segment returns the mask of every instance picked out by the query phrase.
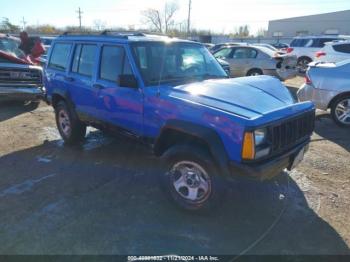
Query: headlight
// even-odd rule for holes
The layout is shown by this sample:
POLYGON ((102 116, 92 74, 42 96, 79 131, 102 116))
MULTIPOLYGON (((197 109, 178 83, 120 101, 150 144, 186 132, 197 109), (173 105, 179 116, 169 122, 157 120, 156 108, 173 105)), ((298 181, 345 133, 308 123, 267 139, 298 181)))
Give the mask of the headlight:
POLYGON ((254 132, 255 142, 255 146, 257 146, 261 145, 266 141, 267 131, 266 129, 259 129, 254 132))

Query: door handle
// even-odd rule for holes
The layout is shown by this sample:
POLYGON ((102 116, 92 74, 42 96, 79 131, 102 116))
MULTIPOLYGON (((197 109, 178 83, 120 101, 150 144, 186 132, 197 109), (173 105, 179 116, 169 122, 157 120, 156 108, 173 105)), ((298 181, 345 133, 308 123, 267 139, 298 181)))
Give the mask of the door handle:
POLYGON ((65 80, 71 82, 75 81, 76 80, 72 77, 65 77, 65 80))
POLYGON ((94 84, 93 87, 94 88, 101 90, 101 89, 105 89, 106 88, 102 85, 98 84, 94 84))

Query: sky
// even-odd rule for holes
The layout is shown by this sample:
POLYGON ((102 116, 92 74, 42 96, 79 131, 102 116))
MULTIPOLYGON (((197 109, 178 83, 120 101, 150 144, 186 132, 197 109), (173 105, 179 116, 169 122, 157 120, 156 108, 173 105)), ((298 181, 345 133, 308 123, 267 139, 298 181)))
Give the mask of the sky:
MULTIPOLYGON (((13 24, 21 25, 22 17, 26 21, 27 25, 50 24, 59 27, 64 27, 68 25, 79 25, 77 10, 80 7, 82 11, 82 24, 85 26, 94 26, 94 21, 99 20, 108 27, 133 27, 137 29, 145 27, 141 12, 146 9, 150 8, 163 9, 166 1, 162 0, 57 0, 49 0, 0 0, 0 18, 4 17, 9 18, 13 24)), ((269 20, 279 19, 298 16, 330 12, 350 9, 350 0, 217 0, 213 1, 197 0, 192 0, 191 26, 195 28, 209 30, 219 33, 233 33, 238 26, 248 24, 251 32, 255 33, 260 29, 267 29, 269 20)), ((180 6, 175 18, 179 28, 181 23, 187 19, 188 9, 188 0, 174 0, 180 6)))

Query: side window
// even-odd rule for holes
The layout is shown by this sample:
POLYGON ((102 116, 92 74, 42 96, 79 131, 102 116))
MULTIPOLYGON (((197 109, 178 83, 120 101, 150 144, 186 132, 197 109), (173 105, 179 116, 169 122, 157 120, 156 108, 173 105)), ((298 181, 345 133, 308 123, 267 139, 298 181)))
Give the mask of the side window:
POLYGON ((252 59, 256 58, 257 54, 257 51, 255 49, 249 48, 237 48, 234 53, 233 58, 236 59, 252 59))
POLYGON ((102 49, 101 58, 101 62, 100 73, 99 78, 101 79, 115 82, 120 74, 132 74, 132 70, 130 64, 123 47, 111 46, 104 46, 102 49))
POLYGON ((48 66, 49 68, 61 70, 63 71, 66 70, 70 53, 70 52, 72 45, 73 44, 61 43, 56 43, 53 48, 52 53, 48 66))
POLYGON ((334 44, 333 49, 338 52, 346 53, 350 54, 350 44, 337 44, 339 45, 335 45, 334 44))
POLYGON ((231 53, 232 53, 232 49, 230 48, 224 48, 220 50, 214 54, 214 57, 217 58, 232 58, 231 53))
POLYGON ((92 76, 93 72, 94 65, 95 61, 96 52, 97 48, 96 45, 82 45, 81 50, 78 68, 78 73, 84 75, 88 76, 92 76))

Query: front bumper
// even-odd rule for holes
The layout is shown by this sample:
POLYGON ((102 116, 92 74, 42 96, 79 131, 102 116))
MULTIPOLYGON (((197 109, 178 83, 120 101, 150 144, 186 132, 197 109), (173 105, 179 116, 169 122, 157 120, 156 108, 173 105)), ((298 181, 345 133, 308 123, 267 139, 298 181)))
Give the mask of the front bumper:
POLYGON ((1 86, 0 84, 0 99, 1 101, 8 100, 25 101, 29 100, 30 101, 34 101, 41 100, 44 96, 44 88, 42 87, 28 87, 22 86, 24 87, 18 86, 13 87, 9 86, 1 86))
POLYGON ((291 170, 294 160, 300 151, 305 147, 305 153, 307 149, 308 151, 308 147, 310 140, 309 138, 308 140, 296 146, 292 149, 278 157, 270 160, 265 161, 261 163, 251 163, 237 164, 233 162, 230 163, 230 171, 231 175, 235 178, 251 178, 257 180, 266 180, 271 179, 279 174, 285 169, 291 170))
POLYGON ((339 92, 328 90, 327 90, 316 88, 311 85, 305 84, 298 90, 297 95, 298 98, 300 102, 307 101, 312 101, 315 105, 317 109, 326 110, 327 110, 330 102, 335 96, 339 94, 339 92))

